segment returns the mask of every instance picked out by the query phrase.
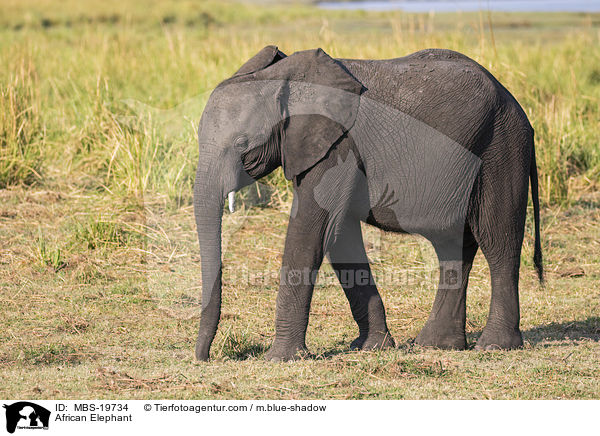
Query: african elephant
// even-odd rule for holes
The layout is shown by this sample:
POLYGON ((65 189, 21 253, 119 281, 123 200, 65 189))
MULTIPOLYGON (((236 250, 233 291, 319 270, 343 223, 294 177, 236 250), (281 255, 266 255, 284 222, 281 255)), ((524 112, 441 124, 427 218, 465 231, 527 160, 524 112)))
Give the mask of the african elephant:
POLYGON ((213 91, 202 115, 198 132, 200 154, 194 189, 194 207, 201 253, 202 285, 202 312, 196 348, 196 359, 207 360, 221 314, 221 223, 225 197, 282 166, 286 179, 293 181, 294 196, 286 238, 276 310, 276 336, 266 358, 273 360, 291 360, 306 349, 305 337, 316 272, 327 255, 344 290, 360 334, 350 347, 371 350, 395 345, 387 327, 385 309, 372 276, 361 233, 360 221, 388 231, 418 233, 432 242, 440 263, 440 282, 429 318, 415 341, 421 345, 449 349, 465 349, 466 289, 473 258, 480 246, 490 267, 492 290, 489 317, 476 349, 511 349, 521 346, 518 280, 530 178, 535 220, 534 265, 543 280, 537 177, 532 126, 516 100, 487 70, 466 56, 449 50, 429 49, 391 60, 333 59, 321 49, 301 51, 288 56, 268 45, 213 91))

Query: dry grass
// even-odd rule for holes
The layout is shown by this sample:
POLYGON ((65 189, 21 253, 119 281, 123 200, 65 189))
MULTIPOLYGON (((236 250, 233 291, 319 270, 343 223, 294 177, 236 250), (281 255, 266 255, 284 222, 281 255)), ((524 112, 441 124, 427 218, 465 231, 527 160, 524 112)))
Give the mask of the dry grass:
MULTIPOLYGON (((402 269, 411 280, 405 284, 379 282, 392 332, 400 347, 395 350, 373 353, 348 351, 348 346, 357 331, 340 288, 323 280, 315 292, 307 341, 312 355, 301 362, 274 364, 261 360, 273 337, 276 281, 263 279, 277 275, 287 214, 284 210, 241 211, 225 217, 225 229, 230 232, 225 257, 223 317, 209 363, 194 362, 193 349, 199 310, 199 268, 191 209, 167 212, 148 203, 145 213, 129 210, 127 204, 112 206, 114 222, 126 223, 140 238, 106 248, 72 240, 78 220, 87 221, 112 202, 103 194, 81 196, 77 191, 53 195, 45 191, 14 189, 3 191, 0 238, 10 243, 2 248, 0 270, 2 316, 0 347, 0 379, 5 397, 68 398, 532 398, 598 398, 600 391, 598 372, 600 330, 598 281, 599 273, 600 210, 597 196, 565 211, 558 208, 545 210, 543 224, 546 246, 547 286, 540 289, 530 262, 533 241, 526 241, 521 280, 522 325, 525 349, 511 352, 451 352, 420 349, 411 343, 425 321, 432 301, 435 279, 423 273, 434 262, 429 246, 413 238, 387 234, 370 237, 376 273, 392 266, 402 269), (60 249, 66 265, 59 270, 39 264, 36 249, 39 228, 53 228, 47 244, 60 249), (240 270, 257 271, 258 265, 265 274, 236 282, 240 270), (56 199, 42 204, 34 202, 41 197, 56 199)), ((468 304, 468 340, 472 346, 485 324, 489 300, 489 281, 486 263, 479 254, 472 273, 468 304)))

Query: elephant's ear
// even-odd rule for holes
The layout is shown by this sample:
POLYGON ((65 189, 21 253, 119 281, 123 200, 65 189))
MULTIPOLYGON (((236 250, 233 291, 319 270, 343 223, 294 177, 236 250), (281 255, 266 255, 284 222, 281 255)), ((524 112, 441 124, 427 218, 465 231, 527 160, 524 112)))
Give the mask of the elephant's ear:
POLYGON ((363 87, 346 69, 339 61, 333 59, 321 49, 298 52, 255 74, 256 80, 280 80, 281 87, 277 96, 284 124, 281 146, 282 164, 285 176, 289 180, 312 167, 323 158, 331 148, 353 125, 358 109, 359 97, 363 87))
POLYGON ((250 74, 263 69, 287 57, 283 52, 279 51, 277 46, 270 45, 265 47, 243 65, 234 75, 234 77, 246 74, 250 74))

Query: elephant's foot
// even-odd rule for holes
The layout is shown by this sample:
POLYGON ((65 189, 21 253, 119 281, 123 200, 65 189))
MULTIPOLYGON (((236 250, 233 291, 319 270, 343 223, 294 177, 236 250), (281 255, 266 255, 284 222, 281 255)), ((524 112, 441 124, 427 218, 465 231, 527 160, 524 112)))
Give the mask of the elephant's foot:
POLYGON ((350 346, 350 350, 377 350, 391 348, 395 348, 395 342, 389 331, 384 332, 377 332, 365 335, 361 335, 352 342, 350 346))
POLYGON ((519 328, 513 329, 502 327, 501 328, 495 327, 490 327, 486 326, 483 330, 482 334, 478 340, 474 350, 506 350, 520 348, 523 346, 523 340, 519 328))
POLYGON ((447 349, 462 350, 466 349, 467 345, 465 332, 463 327, 454 323, 442 322, 429 319, 417 337, 415 343, 424 347, 428 347, 442 349, 447 349))
POLYGON ((284 361, 299 360, 304 358, 308 356, 308 350, 304 344, 298 345, 291 345, 283 343, 278 343, 274 342, 269 351, 265 354, 265 359, 269 361, 279 362, 284 361))

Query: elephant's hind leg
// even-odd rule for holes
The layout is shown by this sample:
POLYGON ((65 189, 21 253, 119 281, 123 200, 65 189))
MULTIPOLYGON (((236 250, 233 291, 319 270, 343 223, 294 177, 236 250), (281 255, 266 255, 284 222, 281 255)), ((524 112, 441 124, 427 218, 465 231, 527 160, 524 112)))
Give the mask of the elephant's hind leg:
POLYGON ((466 227, 462 246, 454 243, 454 247, 441 247, 435 244, 440 264, 440 280, 437 293, 427 322, 417 337, 415 342, 421 346, 445 349, 465 349, 467 345, 465 332, 466 314, 466 292, 469 275, 475 255, 478 249, 478 245, 468 227, 466 227), (448 274, 454 268, 460 268, 462 276, 456 278, 458 286, 448 286, 448 274), (444 256, 444 252, 455 253, 462 253, 462 260, 457 262, 444 256))
POLYGON ((488 320, 476 345, 476 349, 512 349, 521 347, 523 343, 522 336, 519 328, 520 320, 519 297, 518 293, 520 258, 524 232, 528 195, 528 182, 530 164, 528 147, 531 147, 532 137, 511 141, 507 139, 499 142, 504 150, 518 150, 499 155, 503 162, 496 162, 486 171, 482 170, 481 192, 485 193, 481 198, 478 216, 474 223, 473 232, 489 265, 491 280, 491 299, 488 320))
MULTIPOLYGON (((488 320, 476 345, 476 350, 510 349, 518 348, 523 345, 522 335, 519 328, 520 316, 518 288, 521 245, 523 235, 522 231, 514 230, 506 233, 497 232, 493 238, 484 238, 480 243, 483 252, 489 265, 491 278, 492 292, 488 320), (506 239, 508 233, 514 236, 502 246, 495 241, 506 239)), ((500 229, 504 227, 497 225, 500 229)))
POLYGON ((373 350, 394 347, 395 343, 387 327, 384 305, 378 291, 371 272, 368 259, 365 250, 360 225, 360 221, 348 219, 341 227, 340 235, 328 250, 329 259, 349 302, 352 314, 359 327, 359 336, 351 344, 351 349, 373 350))

